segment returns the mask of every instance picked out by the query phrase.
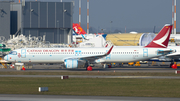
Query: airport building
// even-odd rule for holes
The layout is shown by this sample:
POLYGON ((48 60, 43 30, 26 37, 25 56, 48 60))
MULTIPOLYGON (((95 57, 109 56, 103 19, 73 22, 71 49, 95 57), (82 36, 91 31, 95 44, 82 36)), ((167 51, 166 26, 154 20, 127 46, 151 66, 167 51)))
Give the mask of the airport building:
POLYGON ((0 1, 0 36, 3 36, 7 39, 9 39, 9 36, 12 35, 22 34, 28 37, 29 35, 34 36, 41 36, 45 35, 45 40, 50 42, 51 43, 66 43, 68 44, 72 42, 72 37, 73 9, 73 3, 71 2, 48 2, 32 1, 28 1, 22 0, 22 2, 20 3, 9 1, 5 0, 7 1, 0 1))

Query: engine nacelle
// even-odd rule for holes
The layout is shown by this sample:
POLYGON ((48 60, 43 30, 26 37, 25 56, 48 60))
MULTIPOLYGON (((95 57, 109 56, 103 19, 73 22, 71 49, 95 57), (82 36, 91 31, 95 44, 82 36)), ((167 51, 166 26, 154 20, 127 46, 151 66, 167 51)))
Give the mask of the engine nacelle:
POLYGON ((160 56, 159 59, 159 61, 167 61, 165 62, 169 61, 168 62, 172 60, 171 58, 167 58, 166 56, 160 56))
POLYGON ((83 67, 83 66, 85 63, 85 61, 80 61, 77 59, 68 59, 64 61, 64 64, 66 68, 72 68, 70 69, 74 68, 78 68, 83 67))

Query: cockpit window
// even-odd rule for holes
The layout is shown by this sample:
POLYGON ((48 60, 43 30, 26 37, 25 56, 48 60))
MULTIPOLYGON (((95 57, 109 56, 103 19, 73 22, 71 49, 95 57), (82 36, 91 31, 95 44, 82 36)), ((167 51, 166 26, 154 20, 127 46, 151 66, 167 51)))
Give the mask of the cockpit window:
POLYGON ((17 55, 17 52, 16 51, 12 51, 8 54, 17 55))

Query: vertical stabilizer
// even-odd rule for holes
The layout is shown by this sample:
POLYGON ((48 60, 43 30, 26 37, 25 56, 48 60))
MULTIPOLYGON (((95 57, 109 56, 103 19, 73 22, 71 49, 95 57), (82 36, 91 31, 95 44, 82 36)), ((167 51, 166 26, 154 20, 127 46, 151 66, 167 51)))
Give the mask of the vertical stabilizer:
POLYGON ((168 45, 169 40, 171 32, 173 25, 167 24, 161 29, 161 30, 155 38, 146 46, 144 47, 158 48, 166 48, 168 45))
POLYGON ((78 23, 73 23, 73 30, 79 35, 84 34, 82 35, 87 34, 83 29, 78 23))

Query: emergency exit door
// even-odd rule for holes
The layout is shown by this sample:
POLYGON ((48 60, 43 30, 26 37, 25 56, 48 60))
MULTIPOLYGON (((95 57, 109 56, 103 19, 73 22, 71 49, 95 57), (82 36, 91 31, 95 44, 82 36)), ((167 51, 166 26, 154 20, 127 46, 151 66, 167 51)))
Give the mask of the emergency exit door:
POLYGON ((148 57, 148 49, 143 49, 143 57, 148 57))
POLYGON ((22 58, 26 58, 26 49, 22 49, 21 52, 21 56, 22 58))

